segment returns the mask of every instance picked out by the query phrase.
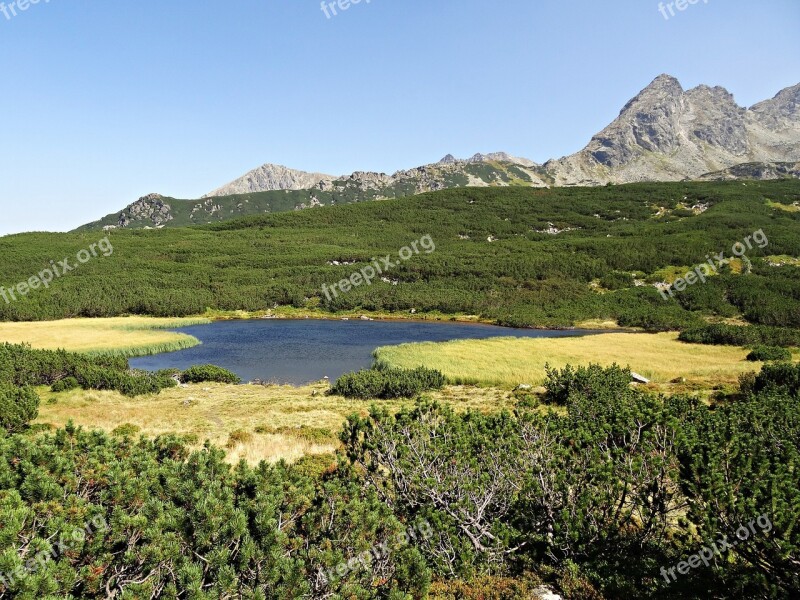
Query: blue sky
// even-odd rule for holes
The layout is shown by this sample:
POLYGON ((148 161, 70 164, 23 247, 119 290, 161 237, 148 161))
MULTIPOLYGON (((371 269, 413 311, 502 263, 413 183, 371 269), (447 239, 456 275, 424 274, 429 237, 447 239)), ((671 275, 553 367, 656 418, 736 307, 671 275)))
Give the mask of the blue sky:
POLYGON ((742 105, 750 105, 800 81, 800 2, 793 0, 702 0, 665 21, 654 0, 370 0, 326 19, 318 0, 143 0, 131 1, 43 0, 7 20, 0 11, 0 88, 3 98, 0 137, 0 234, 34 230, 66 230, 118 210, 145 193, 156 192, 180 198, 197 197, 268 161, 337 175, 361 169, 389 172, 437 160, 448 153, 460 156, 503 150, 539 161, 575 152, 617 115, 623 104, 662 72, 677 76, 686 88, 702 83, 725 86, 742 105))

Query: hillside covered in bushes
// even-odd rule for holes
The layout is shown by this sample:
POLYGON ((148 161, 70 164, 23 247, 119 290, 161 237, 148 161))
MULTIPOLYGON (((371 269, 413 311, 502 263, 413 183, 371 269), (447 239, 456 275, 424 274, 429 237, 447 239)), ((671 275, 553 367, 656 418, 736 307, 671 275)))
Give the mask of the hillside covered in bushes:
MULTIPOLYGON (((711 183, 655 183, 587 188, 536 190, 512 188, 454 189, 409 198, 254 217, 204 227, 109 232, 114 254, 85 263, 44 289, 35 290, 14 302, 0 302, 0 320, 42 320, 80 316, 92 317, 131 314, 162 316, 195 315, 210 309, 258 311, 288 305, 305 309, 464 313, 515 326, 568 326, 586 319, 614 319, 625 325, 659 330, 700 325, 706 316, 741 317, 752 323, 781 327, 800 327, 800 271, 792 261, 800 256, 800 213, 789 209, 800 200, 800 183, 795 181, 711 183), (747 259, 722 267, 719 274, 671 295, 659 294, 653 283, 669 283, 720 251, 729 258, 732 246, 760 229, 769 245, 747 249, 747 259), (366 266, 379 256, 396 255, 401 248, 429 234, 437 249, 402 262, 370 284, 328 297, 321 291, 366 266)), ((0 285, 10 286, 34 276, 49 264, 96 242, 97 231, 78 234, 25 234, 0 238, 0 285)))

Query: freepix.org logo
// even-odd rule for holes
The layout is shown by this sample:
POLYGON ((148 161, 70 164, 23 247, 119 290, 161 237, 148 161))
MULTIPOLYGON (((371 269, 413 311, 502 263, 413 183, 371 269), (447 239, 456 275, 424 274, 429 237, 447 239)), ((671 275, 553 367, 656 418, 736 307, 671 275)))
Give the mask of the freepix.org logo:
POLYGON ((9 22, 14 17, 16 17, 19 13, 27 11, 31 6, 39 4, 40 2, 49 3, 51 0, 15 0, 7 5, 5 2, 0 2, 0 11, 9 22))
POLYGON ((76 256, 77 263, 71 263, 69 256, 58 262, 51 260, 48 267, 35 275, 10 287, 0 286, 0 295, 7 305, 42 287, 47 289, 54 280, 63 276, 81 265, 86 263, 99 254, 105 257, 111 256, 114 250, 109 238, 105 237, 98 242, 90 245, 88 249, 81 249, 76 256))
MULTIPOLYGON (((341 0, 331 1, 323 0, 321 3, 321 9, 322 11, 328 19, 338 15, 337 9, 342 12, 347 11, 351 6, 360 4, 362 0, 341 0)), ((372 1, 370 0, 363 0, 367 5, 372 1)))

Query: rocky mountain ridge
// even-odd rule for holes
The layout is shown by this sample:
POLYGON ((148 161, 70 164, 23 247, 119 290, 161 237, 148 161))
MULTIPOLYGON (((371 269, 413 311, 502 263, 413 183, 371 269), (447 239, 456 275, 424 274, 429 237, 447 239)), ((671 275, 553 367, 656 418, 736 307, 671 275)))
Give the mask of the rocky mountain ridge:
POLYGON ((341 177, 295 170, 281 165, 265 164, 197 200, 176 200, 151 193, 119 212, 81 228, 148 227, 178 226, 220 221, 241 216, 373 200, 397 198, 454 187, 521 186, 527 187, 588 186, 647 181, 680 181, 688 179, 769 179, 799 176, 797 165, 800 160, 800 84, 784 89, 774 96, 747 109, 738 105, 727 89, 702 85, 685 91, 676 78, 662 74, 625 105, 616 119, 590 140, 587 146, 575 154, 541 164, 503 152, 476 154, 464 160, 449 154, 437 162, 390 174, 360 171, 341 177))

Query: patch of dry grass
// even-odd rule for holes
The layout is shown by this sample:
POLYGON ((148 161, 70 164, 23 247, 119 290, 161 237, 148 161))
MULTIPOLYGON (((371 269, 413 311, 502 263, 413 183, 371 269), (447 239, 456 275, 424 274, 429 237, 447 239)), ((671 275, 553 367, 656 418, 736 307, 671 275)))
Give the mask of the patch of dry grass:
MULTIPOLYGON (((236 462, 242 458, 252 463, 262 461, 275 462, 281 459, 293 462, 306 455, 331 453, 338 447, 338 433, 349 414, 368 415, 370 402, 325 395, 329 384, 319 383, 300 387, 280 386, 201 384, 163 390, 160 395, 129 398, 115 392, 74 390, 56 394, 44 387, 38 390, 42 400, 38 423, 48 423, 61 428, 71 419, 77 425, 111 432, 120 425, 131 424, 140 428, 138 433, 150 437, 170 433, 195 435, 200 445, 207 439, 220 447, 227 448, 229 462, 236 462)), ((474 409, 486 412, 513 406, 509 393, 501 390, 454 386, 430 395, 460 410, 474 409)), ((411 405, 413 401, 379 401, 380 405, 396 411, 403 405, 411 405)))
POLYGON ((160 318, 133 316, 127 317, 85 319, 69 319, 56 321, 15 323, 7 322, 0 323, 0 343, 29 343, 33 348, 53 350, 59 349, 90 354, 113 353, 130 357, 146 355, 186 348, 199 344, 198 340, 192 336, 165 330, 210 322, 208 318, 160 318))

